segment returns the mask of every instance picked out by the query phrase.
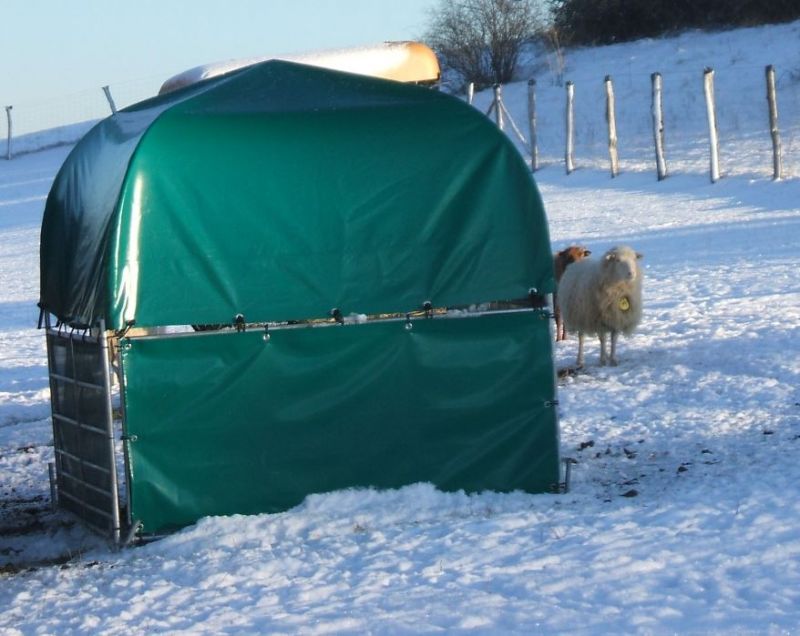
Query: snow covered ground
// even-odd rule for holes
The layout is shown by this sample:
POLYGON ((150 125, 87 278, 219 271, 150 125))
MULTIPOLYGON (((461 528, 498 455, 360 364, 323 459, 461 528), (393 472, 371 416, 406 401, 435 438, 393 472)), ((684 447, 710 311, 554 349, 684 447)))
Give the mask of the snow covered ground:
MULTIPOLYGON (((628 44, 567 54, 571 74, 597 81, 628 66, 640 69, 647 94, 650 71, 661 70, 669 86, 671 65, 680 63, 697 87, 697 97, 672 97, 667 112, 677 130, 667 135, 672 177, 657 183, 649 144, 649 97, 617 85, 618 99, 639 123, 620 133, 623 174, 612 180, 605 169, 602 108, 578 118, 578 135, 594 132, 594 143, 578 144, 578 170, 567 178, 559 162, 563 88, 541 89, 539 124, 553 130, 540 137, 546 166, 537 176, 549 216, 554 249, 579 241, 599 254, 622 241, 645 253, 645 317, 638 333, 621 342, 619 368, 597 367, 597 345, 590 341, 587 373, 566 379, 560 387, 562 455, 575 458, 569 495, 440 493, 425 483, 390 492, 359 490, 310 496, 300 507, 282 514, 205 519, 180 533, 145 546, 116 552, 61 513, 49 513, 46 466, 52 455, 44 341, 37 329, 39 222, 50 182, 69 148, 55 148, 0 164, 0 634, 385 633, 796 633, 800 624, 800 260, 800 46, 800 24, 628 44), (739 95, 720 115, 724 179, 713 185, 708 181, 704 122, 696 117, 703 65, 717 68, 718 93, 735 93, 728 78, 737 76, 739 95), (763 63, 779 65, 787 177, 772 183, 763 83, 763 63)), ((525 83, 504 90, 509 110, 524 123, 525 83)), ((575 339, 556 347, 558 367, 575 359, 575 339)))

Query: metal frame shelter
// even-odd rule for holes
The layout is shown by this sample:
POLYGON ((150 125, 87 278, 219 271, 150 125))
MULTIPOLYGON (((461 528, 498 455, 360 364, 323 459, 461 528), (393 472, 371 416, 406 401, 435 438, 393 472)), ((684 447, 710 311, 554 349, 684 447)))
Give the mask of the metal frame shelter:
POLYGON ((511 142, 487 118, 456 98, 422 87, 281 61, 268 60, 131 106, 100 122, 76 145, 57 175, 46 204, 41 237, 41 308, 47 320, 59 503, 114 538, 167 533, 209 515, 284 511, 300 503, 307 494, 357 487, 394 488, 424 480, 446 490, 550 492, 559 481, 558 431, 548 296, 554 289, 549 237, 543 206, 532 176, 511 142), (111 392, 118 370, 119 392, 111 392))

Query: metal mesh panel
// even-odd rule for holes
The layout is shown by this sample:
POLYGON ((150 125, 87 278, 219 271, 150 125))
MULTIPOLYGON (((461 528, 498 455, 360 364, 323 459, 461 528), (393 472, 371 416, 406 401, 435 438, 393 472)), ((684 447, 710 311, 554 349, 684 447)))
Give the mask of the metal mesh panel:
POLYGON ((56 330, 48 326, 47 335, 55 457, 59 505, 77 515, 89 525, 119 541, 120 521, 108 371, 108 361, 104 338, 85 333, 56 330))

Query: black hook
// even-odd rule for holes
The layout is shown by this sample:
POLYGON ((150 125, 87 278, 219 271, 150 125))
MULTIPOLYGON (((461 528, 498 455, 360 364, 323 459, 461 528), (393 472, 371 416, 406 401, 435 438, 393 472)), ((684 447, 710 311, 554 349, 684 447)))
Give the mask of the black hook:
POLYGON ((546 301, 544 296, 540 294, 538 289, 534 287, 531 287, 528 292, 532 308, 536 309, 540 309, 546 307, 546 301))

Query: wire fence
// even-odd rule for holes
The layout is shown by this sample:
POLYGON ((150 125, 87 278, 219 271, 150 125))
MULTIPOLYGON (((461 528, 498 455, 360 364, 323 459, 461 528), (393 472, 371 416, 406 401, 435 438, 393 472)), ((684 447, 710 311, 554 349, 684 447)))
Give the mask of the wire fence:
MULTIPOLYGON (((2 115, 0 151, 2 157, 9 159, 16 155, 39 150, 48 146, 75 143, 94 122, 111 114, 110 104, 102 87, 86 89, 45 100, 4 104, 5 110, 2 115)), ((163 79, 161 75, 108 85, 108 90, 116 107, 120 109, 156 95, 163 79)))
POLYGON ((501 92, 486 90, 474 95, 474 106, 489 115, 504 129, 523 155, 530 159, 532 170, 559 163, 568 175, 581 168, 604 169, 611 173, 651 171, 661 179, 668 173, 708 173, 712 181, 729 175, 775 176, 777 163, 781 165, 780 176, 784 178, 800 177, 800 75, 784 71, 774 79, 774 66, 750 66, 743 69, 726 69, 716 75, 719 81, 709 94, 707 83, 714 70, 702 67, 677 73, 670 70, 663 74, 663 94, 660 80, 657 107, 653 77, 662 73, 609 76, 593 76, 582 74, 560 86, 553 83, 519 82, 504 86, 501 92), (773 69, 774 98, 776 103, 769 102, 769 69, 773 69), (613 80, 619 90, 615 94, 609 90, 613 80), (775 157, 778 132, 780 157, 775 157))
MULTIPOLYGON (((505 124, 506 132, 532 161, 533 167, 564 162, 568 173, 581 168, 603 168, 609 163, 607 93, 603 78, 582 73, 571 77, 567 87, 541 83, 536 88, 535 130, 529 126, 531 97, 526 94, 530 83, 520 82, 503 87, 501 106, 493 111, 494 92, 487 91, 475 96, 475 106, 505 124), (566 101, 574 99, 574 104, 565 108, 566 101), (535 137, 533 148, 527 137, 535 137)), ((164 77, 156 76, 108 85, 109 100, 102 87, 84 90, 45 101, 7 105, 0 131, 0 157, 7 158, 53 146, 77 142, 96 121, 111 114, 111 99, 118 110, 156 94, 164 77)), ((749 65, 737 68, 738 79, 717 85, 718 141, 722 175, 743 174, 766 175, 771 172, 773 163, 763 66, 749 65)), ((664 74, 664 124, 666 128, 666 163, 680 172, 702 172, 708 167, 709 131, 703 94, 703 69, 670 70, 664 74)), ((654 165, 652 98, 650 76, 622 71, 614 79, 617 89, 614 140, 617 167, 610 171, 640 171, 654 165)), ((781 128, 784 177, 800 177, 800 73, 783 70, 777 80, 781 128)))

